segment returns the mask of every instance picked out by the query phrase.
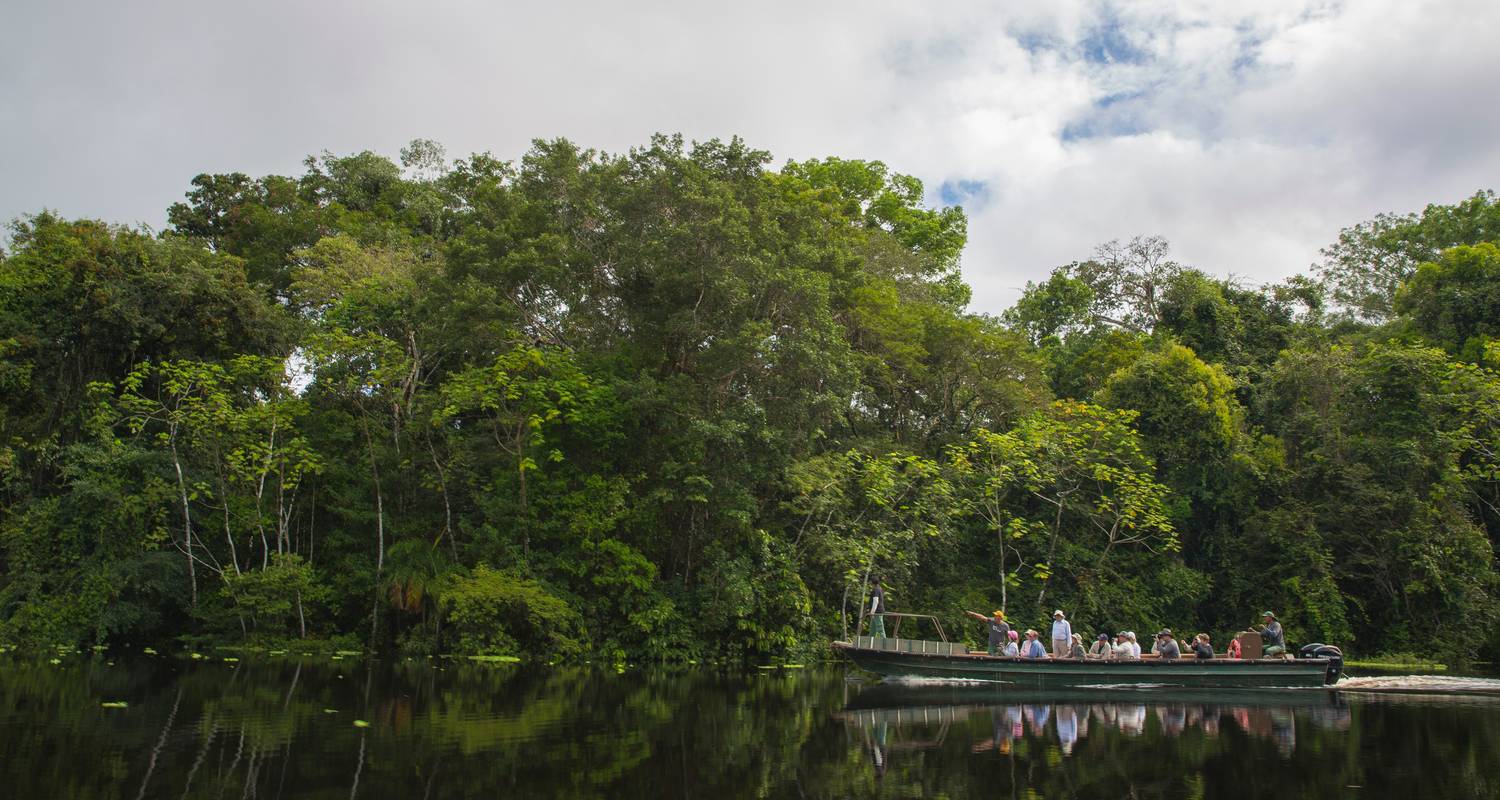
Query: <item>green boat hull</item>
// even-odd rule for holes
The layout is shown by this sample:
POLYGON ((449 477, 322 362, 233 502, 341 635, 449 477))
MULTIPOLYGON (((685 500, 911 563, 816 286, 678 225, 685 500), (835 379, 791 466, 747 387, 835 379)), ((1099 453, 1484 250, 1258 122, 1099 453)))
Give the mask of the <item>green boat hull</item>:
POLYGON ((861 668, 887 677, 990 681, 1025 689, 1101 686, 1135 686, 1213 688, 1316 688, 1328 684, 1333 664, 1329 659, 1270 659, 1250 660, 1224 659, 1128 660, 1026 659, 967 653, 948 644, 899 639, 877 639, 861 636, 854 642, 834 642, 833 647, 861 668))

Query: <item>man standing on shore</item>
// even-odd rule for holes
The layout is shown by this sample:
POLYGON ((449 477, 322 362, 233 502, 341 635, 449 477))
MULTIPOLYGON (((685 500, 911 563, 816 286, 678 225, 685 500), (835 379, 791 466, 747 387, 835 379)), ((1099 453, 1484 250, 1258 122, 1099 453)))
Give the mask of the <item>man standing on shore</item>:
POLYGON ((1056 610, 1053 615, 1054 619, 1051 634, 1053 657, 1058 658, 1065 658, 1069 656, 1072 634, 1070 623, 1066 620, 1063 610, 1056 610))

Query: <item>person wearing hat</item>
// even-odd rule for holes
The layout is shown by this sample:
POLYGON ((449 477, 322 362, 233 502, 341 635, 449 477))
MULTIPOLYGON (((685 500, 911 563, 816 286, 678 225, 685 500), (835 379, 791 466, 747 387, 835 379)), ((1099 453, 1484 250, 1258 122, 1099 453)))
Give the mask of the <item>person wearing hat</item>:
POLYGON ((1157 635, 1157 645, 1153 648, 1160 659, 1165 660, 1174 660, 1179 658, 1181 654, 1179 645, 1175 640, 1170 629, 1163 628, 1157 635))
POLYGON ((1003 649, 1000 654, 1007 657, 1018 657, 1020 653, 1018 644, 1019 636, 1018 632, 1014 629, 1010 629, 1007 634, 1007 641, 1003 649))
POLYGON ((1045 648, 1040 641, 1038 632, 1029 628, 1026 632, 1026 642, 1021 650, 1021 655, 1027 658, 1040 659, 1047 658, 1048 654, 1045 648))
POLYGON ((1111 636, 1107 633, 1100 633, 1088 650, 1087 657, 1091 659, 1109 659, 1115 654, 1111 643, 1111 636))
POLYGON ((971 611, 964 611, 965 614, 987 623, 988 629, 988 644, 987 651, 990 656, 1000 655, 1009 640, 1008 634, 1012 632, 1006 621, 1006 616, 1003 610, 995 610, 990 617, 971 611))
POLYGON ((1285 650, 1284 630, 1271 611, 1264 611, 1262 615, 1264 623, 1259 629, 1264 644, 1263 655, 1268 657, 1282 654, 1285 650))
POLYGON ((1082 660, 1086 658, 1086 654, 1082 642, 1082 638, 1081 634, 1075 633, 1071 636, 1070 648, 1068 654, 1068 658, 1082 660))
POLYGON ((1062 610, 1054 611, 1051 635, 1053 657, 1062 658, 1068 657, 1070 649, 1072 634, 1071 627, 1062 610))

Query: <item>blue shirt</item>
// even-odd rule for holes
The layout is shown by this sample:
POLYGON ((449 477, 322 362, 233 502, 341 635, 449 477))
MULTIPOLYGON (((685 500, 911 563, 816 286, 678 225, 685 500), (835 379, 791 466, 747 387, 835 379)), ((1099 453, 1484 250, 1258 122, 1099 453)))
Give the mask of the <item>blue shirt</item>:
POLYGON ((1285 646, 1284 635, 1282 627, 1279 622, 1273 620, 1270 624, 1266 625, 1261 633, 1264 643, 1266 647, 1277 646, 1285 646))
POLYGON ((1039 640, 1033 639, 1027 642, 1023 649, 1023 655, 1028 658, 1044 658, 1046 655, 1046 650, 1039 640))

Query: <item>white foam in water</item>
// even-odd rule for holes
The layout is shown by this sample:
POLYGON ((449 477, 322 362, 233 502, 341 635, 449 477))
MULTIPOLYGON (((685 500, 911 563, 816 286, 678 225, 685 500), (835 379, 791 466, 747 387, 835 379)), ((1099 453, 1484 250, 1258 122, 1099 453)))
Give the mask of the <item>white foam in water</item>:
POLYGON ((912 676, 889 676, 882 679, 882 683, 910 686, 952 686, 961 685, 984 686, 1002 685, 1009 682, 988 680, 964 678, 924 677, 912 676))
POLYGON ((1173 684, 1157 683, 1105 683, 1101 684, 1094 684, 1080 685, 1074 688, 1087 689, 1115 690, 1124 689, 1147 689, 1168 688, 1177 686, 1173 684))
POLYGON ((1438 694, 1471 694, 1500 695, 1500 679, 1428 675, 1393 675, 1387 676, 1345 677, 1333 687, 1341 691, 1438 694))

